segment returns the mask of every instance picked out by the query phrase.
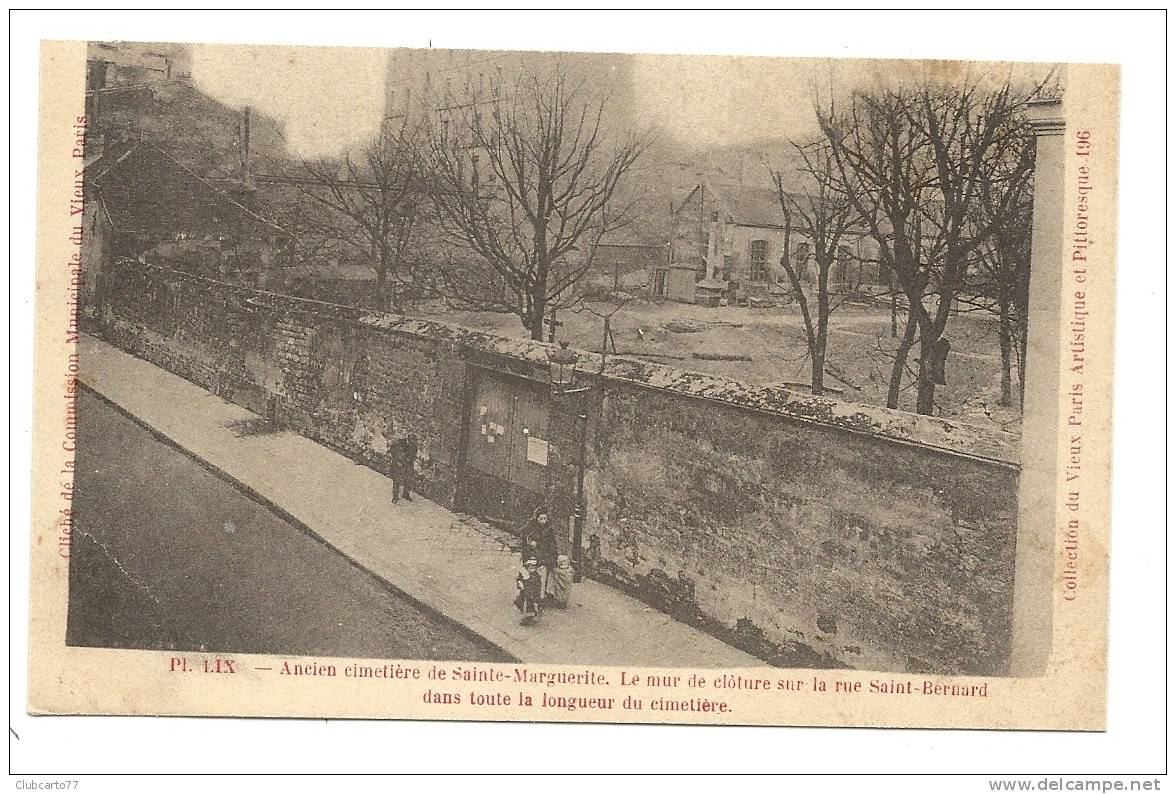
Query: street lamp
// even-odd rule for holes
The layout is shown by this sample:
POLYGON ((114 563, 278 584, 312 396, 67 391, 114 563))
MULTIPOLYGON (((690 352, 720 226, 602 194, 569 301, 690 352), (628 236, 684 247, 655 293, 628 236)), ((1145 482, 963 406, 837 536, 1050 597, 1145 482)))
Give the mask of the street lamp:
MULTIPOLYGON (((579 430, 577 466, 576 502, 573 514, 572 561, 573 569, 573 581, 580 582, 582 578, 582 556, 583 528, 586 509, 584 487, 586 463, 586 443, 588 415, 582 401, 577 415, 579 430)), ((576 387, 575 383, 579 358, 575 352, 569 349, 567 342, 561 342, 558 349, 548 353, 551 392, 554 399, 573 394, 583 394, 589 392, 591 387, 576 387)))
POLYGON ((568 342, 560 342, 560 348, 548 354, 550 374, 550 383, 553 396, 557 397, 571 392, 575 379, 577 369, 578 355, 568 347, 568 342))

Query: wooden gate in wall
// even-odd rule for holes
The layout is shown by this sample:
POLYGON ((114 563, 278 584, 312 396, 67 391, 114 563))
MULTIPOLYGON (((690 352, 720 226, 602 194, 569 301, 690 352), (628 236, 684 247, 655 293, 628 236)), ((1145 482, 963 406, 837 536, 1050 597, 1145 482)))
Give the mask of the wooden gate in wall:
POLYGON ((516 531, 522 528, 535 508, 544 503, 550 480, 551 450, 549 431, 550 394, 542 385, 525 379, 477 368, 467 412, 463 453, 456 496, 456 506, 459 511, 503 522, 516 531))

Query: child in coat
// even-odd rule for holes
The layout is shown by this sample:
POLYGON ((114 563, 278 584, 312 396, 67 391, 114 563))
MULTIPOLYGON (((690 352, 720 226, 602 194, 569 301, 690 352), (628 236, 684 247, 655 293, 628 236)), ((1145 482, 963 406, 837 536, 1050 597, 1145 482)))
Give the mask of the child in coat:
POLYGON ((516 606, 522 614, 521 625, 531 625, 540 613, 542 597, 542 585, 539 573, 537 560, 532 558, 526 560, 525 565, 516 578, 516 587, 518 591, 515 601, 516 606))

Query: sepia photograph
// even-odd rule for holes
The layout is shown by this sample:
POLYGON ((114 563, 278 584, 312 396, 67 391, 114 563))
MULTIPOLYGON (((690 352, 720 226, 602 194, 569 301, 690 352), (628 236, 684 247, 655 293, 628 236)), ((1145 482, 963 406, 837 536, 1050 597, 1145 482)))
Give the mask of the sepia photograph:
POLYGON ((1094 630, 1077 645, 1064 632, 1105 611, 1106 491, 1109 487, 1109 345, 1114 275, 1113 240, 1118 70, 1062 63, 833 59, 423 48, 354 48, 99 40, 54 45, 71 67, 58 69, 70 200, 64 277, 61 376, 46 386, 63 418, 48 422, 54 526, 33 551, 64 598, 32 614, 47 645, 92 661, 114 651, 158 680, 140 700, 92 684, 88 701, 47 680, 32 708, 50 713, 211 714, 674 722, 1100 727, 1105 719, 1105 634, 1094 630), (1090 684, 1051 711, 1006 713, 1015 687, 1049 687, 1083 653, 1090 684), (1092 103, 1111 111, 1088 123, 1092 103))
MULTIPOLYGON (((1165 426, 1166 12, 1093 10, 750 10, 204 9, 14 9, 9 15, 9 781, 15 791, 289 791, 360 786, 386 776, 476 775, 478 790, 597 787, 579 776, 740 776, 733 788, 783 782, 803 791, 1160 791, 1167 776, 1165 426)), ((649 783, 614 779, 617 793, 649 783)))

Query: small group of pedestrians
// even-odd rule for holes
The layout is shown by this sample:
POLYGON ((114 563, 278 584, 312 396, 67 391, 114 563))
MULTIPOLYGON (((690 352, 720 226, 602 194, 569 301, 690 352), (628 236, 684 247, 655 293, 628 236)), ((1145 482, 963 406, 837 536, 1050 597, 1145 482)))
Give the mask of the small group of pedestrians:
MULTIPOLYGON (((522 567, 516 578, 517 593, 515 603, 522 615, 522 625, 532 625, 547 605, 566 609, 570 603, 574 573, 569 556, 560 553, 554 524, 546 507, 540 507, 533 512, 522 533, 521 552, 522 567)), ((392 489, 391 502, 412 501, 412 493, 416 490, 415 465, 419 448, 417 437, 410 433, 392 442, 390 449, 392 489)), ((586 568, 595 568, 594 562, 599 556, 599 538, 593 535, 584 562, 586 568)))
POLYGON ((522 616, 522 625, 533 624, 547 605, 566 609, 570 603, 573 573, 569 556, 559 553, 554 525, 546 508, 541 507, 535 510, 522 535, 521 550, 522 567, 516 578, 517 593, 515 603, 522 616))

